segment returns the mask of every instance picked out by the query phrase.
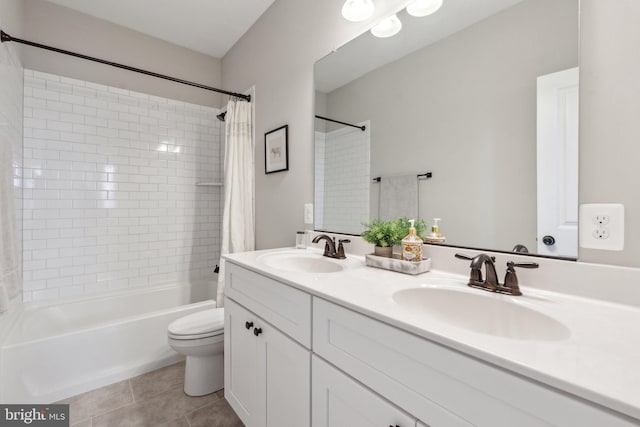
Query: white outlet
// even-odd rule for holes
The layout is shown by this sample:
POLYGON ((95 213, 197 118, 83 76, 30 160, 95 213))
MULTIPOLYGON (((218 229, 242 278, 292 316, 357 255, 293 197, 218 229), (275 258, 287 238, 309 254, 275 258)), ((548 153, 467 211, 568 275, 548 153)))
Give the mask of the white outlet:
POLYGON ((610 221, 610 219, 609 215, 605 214, 596 214, 593 218, 594 225, 595 224, 599 226, 603 226, 607 225, 610 221))
POLYGON ((580 206, 579 223, 579 239, 580 247, 585 248, 608 250, 624 250, 624 206, 621 204, 584 204, 580 206))
POLYGON ((604 227, 598 227, 593 230, 592 234, 593 238, 600 240, 604 239, 608 239, 610 235, 608 228, 604 227))

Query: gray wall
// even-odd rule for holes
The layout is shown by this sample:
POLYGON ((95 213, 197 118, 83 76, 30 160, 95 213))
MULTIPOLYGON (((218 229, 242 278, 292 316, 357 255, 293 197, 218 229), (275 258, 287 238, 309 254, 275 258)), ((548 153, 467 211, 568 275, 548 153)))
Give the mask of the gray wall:
MULTIPOLYGON (((293 232, 302 225, 303 204, 313 199, 313 63, 367 28, 375 19, 359 24, 348 23, 340 15, 341 0, 318 1, 308 0, 277 0, 272 6, 229 52, 223 60, 223 80, 227 87, 244 88, 256 84, 256 232, 258 249, 293 244, 293 232), (288 122, 290 131, 290 171, 264 176, 264 152, 262 137, 264 132, 288 122)), ((636 55, 640 29, 637 23, 640 12, 640 3, 636 0, 581 0, 581 113, 581 173, 580 194, 582 202, 620 201, 626 205, 626 248, 624 252, 580 251, 580 260, 640 266, 640 233, 632 231, 640 227, 640 206, 633 174, 638 158, 637 136, 640 132, 638 121, 640 58, 636 55)), ((387 4, 387 10, 378 12, 378 17, 393 8, 387 4)))
MULTIPOLYGON (((190 50, 43 0, 24 0, 24 27, 22 31, 6 31, 13 36, 131 66, 215 87, 221 87, 221 60, 190 50)), ((24 67, 30 69, 102 84, 202 105, 220 107, 224 97, 216 93, 83 60, 31 47, 24 47, 24 67)))
POLYGON ((621 252, 602 251, 587 249, 580 249, 580 259, 589 262, 635 266, 640 266, 640 202, 637 173, 640 157, 640 56, 639 52, 640 36, 640 2, 636 0, 581 0, 581 41, 580 158, 580 203, 623 203, 625 207, 625 250, 621 252))
MULTIPOLYGON (((420 217, 430 223, 432 217, 439 217, 448 244, 508 250, 520 242, 535 253, 537 228, 536 175, 536 80, 538 76, 578 66, 578 0, 527 0, 434 44, 378 69, 328 94, 327 115, 355 123, 372 120, 371 176, 383 176, 433 172, 435 178, 420 183, 420 217)), ((380 185, 372 185, 372 201, 376 201, 380 185)), ((376 217, 377 205, 372 205, 371 215, 376 217)))
MULTIPOLYGON (((256 143, 256 245, 258 249, 291 245, 295 242, 295 230, 303 227, 303 203, 313 202, 313 105, 313 66, 314 62, 365 30, 372 22, 350 23, 343 19, 340 13, 343 0, 277 0, 224 57, 222 71, 224 86, 242 90, 256 84, 256 121, 255 125, 256 143), (289 171, 267 175, 264 172, 264 133, 284 124, 289 124, 289 171)), ((383 3, 378 2, 376 16, 383 16, 403 2, 396 0, 383 3)))

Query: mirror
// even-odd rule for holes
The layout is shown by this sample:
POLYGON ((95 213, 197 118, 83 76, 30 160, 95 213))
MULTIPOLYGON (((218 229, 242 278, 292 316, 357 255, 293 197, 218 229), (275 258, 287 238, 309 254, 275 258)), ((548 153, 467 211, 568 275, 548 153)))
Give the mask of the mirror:
POLYGON ((431 225, 434 217, 441 218, 440 227, 447 245, 505 251, 526 247, 530 253, 576 259, 577 254, 578 166, 578 0, 445 0, 443 7, 433 15, 420 18, 410 16, 403 10, 397 14, 404 26, 398 35, 381 40, 366 32, 315 64, 316 115, 355 126, 315 118, 315 229, 321 231, 360 234, 366 221, 386 216, 416 216, 431 225))

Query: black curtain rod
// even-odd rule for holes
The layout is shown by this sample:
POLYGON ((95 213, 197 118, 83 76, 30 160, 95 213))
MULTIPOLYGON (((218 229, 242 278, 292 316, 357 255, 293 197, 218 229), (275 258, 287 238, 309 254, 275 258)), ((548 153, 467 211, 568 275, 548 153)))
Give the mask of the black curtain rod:
POLYGON ((220 93, 238 98, 244 99, 250 102, 252 96, 228 91, 204 85, 173 77, 125 65, 97 58, 69 51, 29 41, 13 37, 3 31, 0 30, 0 38, 2 43, 7 42, 15 42, 67 55, 91 61, 100 63, 118 68, 143 74, 150 76, 167 80, 186 85, 203 89, 220 93))
POLYGON ((344 125, 360 129, 361 130, 365 132, 366 128, 364 125, 360 126, 336 120, 321 116, 317 115, 315 115, 316 118, 344 125))

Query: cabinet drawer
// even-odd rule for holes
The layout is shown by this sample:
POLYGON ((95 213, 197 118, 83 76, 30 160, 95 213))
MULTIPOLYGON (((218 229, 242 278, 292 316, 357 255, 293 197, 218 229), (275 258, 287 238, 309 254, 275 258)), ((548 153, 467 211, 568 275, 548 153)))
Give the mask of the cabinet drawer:
POLYGON ((636 424, 629 419, 535 382, 530 381, 494 366, 326 301, 314 297, 313 322, 313 342, 314 352, 424 422, 433 427, 470 426, 502 427, 565 426, 629 427, 636 424))
POLYGON ((316 356, 312 357, 312 427, 356 427, 385 426, 412 427, 416 426, 416 420, 395 406, 372 391, 363 386, 316 356))
POLYGON ((300 343, 308 349, 311 344, 311 296, 294 288, 236 265, 230 262, 225 263, 225 295, 238 302, 300 343))

